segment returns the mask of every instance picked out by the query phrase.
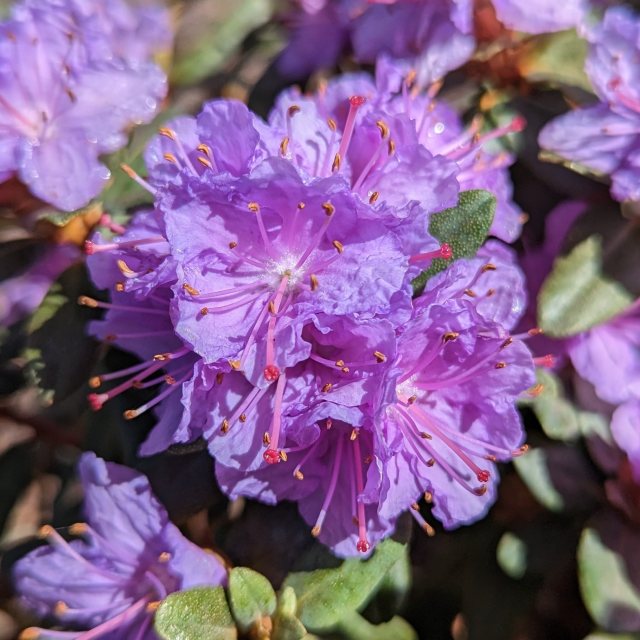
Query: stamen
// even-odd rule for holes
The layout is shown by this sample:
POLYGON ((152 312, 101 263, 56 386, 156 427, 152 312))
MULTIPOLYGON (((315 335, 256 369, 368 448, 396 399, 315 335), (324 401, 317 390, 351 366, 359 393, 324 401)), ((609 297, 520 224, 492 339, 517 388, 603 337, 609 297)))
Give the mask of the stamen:
POLYGON ((115 234, 121 235, 126 231, 125 227, 114 222, 109 214, 103 213, 99 220, 99 224, 105 227, 115 234))
POLYGON ((132 179, 143 188, 153 195, 156 195, 157 191, 152 185, 138 175, 129 165, 122 163, 120 166, 123 171, 132 179))
POLYGON ((332 469, 330 481, 328 489, 316 522, 311 532, 314 537, 318 537, 320 535, 322 526, 324 522, 327 512, 334 495, 337 484, 338 475, 341 467, 342 458, 344 443, 344 438, 339 437, 332 469))
POLYGON ((428 260, 440 258, 448 260, 453 257, 453 252, 451 246, 447 243, 443 243, 438 250, 414 255, 410 257, 409 264, 414 264, 428 260))
POLYGON ((333 171, 338 171, 340 164, 340 158, 346 157, 346 154, 351 141, 355 125, 355 120, 357 112, 361 106, 366 102, 365 98, 361 96, 353 96, 349 99, 350 107, 339 148, 334 161, 334 166, 337 159, 337 166, 333 171))
POLYGON ((358 520, 358 540, 356 546, 357 551, 364 554, 370 550, 370 544, 367 539, 367 534, 365 508, 363 500, 364 486, 362 464, 362 458, 359 438, 352 439, 353 443, 353 451, 356 480, 357 498, 356 497, 358 520))
POLYGON ((281 456, 278 447, 279 436, 282 416, 282 405, 286 381, 286 374, 282 373, 279 378, 276 387, 272 423, 269 436, 269 448, 264 452, 263 457, 268 464, 274 464, 281 461, 281 456))

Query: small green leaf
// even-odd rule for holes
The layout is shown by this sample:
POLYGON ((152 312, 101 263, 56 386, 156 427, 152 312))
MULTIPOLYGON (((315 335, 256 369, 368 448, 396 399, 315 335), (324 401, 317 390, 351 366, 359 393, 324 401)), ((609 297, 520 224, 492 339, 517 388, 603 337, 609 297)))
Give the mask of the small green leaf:
POLYGON ((346 560, 336 569, 321 569, 311 572, 291 573, 285 581, 284 586, 293 588, 297 596, 297 613, 304 626, 313 631, 330 628, 339 622, 345 615, 358 609, 374 594, 387 573, 403 556, 406 547, 388 538, 379 545, 370 559, 364 560, 354 558, 346 560))
POLYGON ((186 85, 196 83, 215 73, 231 58, 231 54, 235 51, 250 32, 268 21, 273 11, 273 0, 243 0, 243 2, 207 2, 193 3, 192 7, 188 6, 182 20, 182 27, 177 39, 176 52, 171 75, 172 84, 186 85))
POLYGON ((550 34, 545 34, 532 39, 531 44, 525 47, 518 59, 518 65, 523 77, 532 82, 546 82, 552 84, 561 84, 578 87, 587 91, 593 91, 590 82, 584 70, 584 64, 589 45, 586 40, 578 36, 575 30, 568 30, 550 34))
MULTIPOLYGON (((246 632, 253 628, 255 630, 261 625, 263 617, 272 615, 276 607, 276 594, 267 578, 249 568, 239 567, 231 570, 229 578, 228 594, 232 613, 241 631, 246 632)), ((260 635, 257 630, 255 635, 260 635)))
MULTIPOLYGON (((431 218, 429 229, 430 234, 441 242, 449 244, 452 250, 454 259, 474 256, 487 237, 493 220, 496 206, 496 198, 490 193, 483 190, 468 190, 460 193, 457 206, 435 214, 431 218)), ((432 276, 445 269, 452 261, 439 258, 432 261, 428 269, 413 280, 414 294, 419 295, 422 291, 426 283, 432 276)))
POLYGON ((581 451, 576 448, 562 444, 556 444, 533 449, 513 461, 519 475, 539 503, 551 511, 555 512, 584 510, 590 508, 600 497, 600 488, 598 480, 590 464, 585 458, 581 451))
POLYGON ((272 640, 300 640, 306 636, 307 632, 304 626, 296 616, 297 602, 295 591, 290 587, 285 587, 279 595, 277 605, 276 612, 273 618, 273 623, 272 640))
POLYGON ((596 236, 592 236, 577 246, 568 256, 556 259, 552 273, 545 280, 538 297, 538 324, 550 337, 567 337, 583 332, 608 320, 625 310, 633 301, 632 297, 621 285, 604 277, 601 272, 601 240, 596 236))
POLYGON ((46 207, 38 212, 38 219, 47 221, 58 227, 64 227, 72 220, 78 216, 89 215, 97 211, 102 211, 102 203, 98 201, 92 201, 91 203, 79 209, 72 211, 61 211, 51 207, 46 207))
POLYGON ((223 587, 199 587, 190 590, 170 594, 160 605, 155 616, 155 629, 162 640, 235 640, 237 636, 237 631, 229 609, 223 587))
POLYGON ((376 625, 369 622, 357 612, 353 612, 343 617, 337 627, 337 629, 345 640, 417 640, 418 637, 416 631, 401 617, 395 616, 388 622, 376 625))
POLYGON ((520 579, 525 575, 527 568, 527 547, 525 542, 515 534, 507 531, 501 538, 497 547, 497 560, 499 565, 508 576, 515 579, 520 579))
POLYGON ((636 632, 640 627, 640 591, 637 581, 637 572, 632 576, 629 571, 636 559, 637 551, 640 547, 640 534, 624 523, 612 513, 603 513, 601 517, 595 520, 583 531, 578 548, 578 571, 582 596, 588 611, 597 623, 607 631, 620 632, 636 632))

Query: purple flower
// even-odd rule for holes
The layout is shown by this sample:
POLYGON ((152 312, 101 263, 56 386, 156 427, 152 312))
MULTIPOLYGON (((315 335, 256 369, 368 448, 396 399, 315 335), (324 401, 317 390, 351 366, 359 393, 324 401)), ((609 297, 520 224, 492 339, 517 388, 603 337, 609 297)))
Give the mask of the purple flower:
POLYGON ((638 54, 640 33, 640 19, 632 10, 622 7, 607 9, 602 23, 592 30, 589 35, 591 47, 585 69, 601 102, 592 106, 576 109, 552 121, 541 131, 539 140, 542 147, 564 158, 581 164, 596 173, 610 175, 612 184, 611 193, 618 200, 638 200, 640 196, 636 177, 640 168, 640 95, 638 91, 638 69, 634 61, 638 54))
MULTIPOLYGON (((41 535, 48 544, 33 551, 16 563, 13 575, 16 589, 25 605, 41 616, 53 616, 59 624, 72 628, 91 629, 91 637, 156 639, 152 626, 154 606, 170 593, 202 585, 219 585, 225 581, 225 568, 215 556, 202 550, 184 538, 153 494, 146 478, 130 469, 101 460, 91 453, 87 453, 80 459, 79 470, 85 494, 85 511, 87 522, 73 525, 69 531, 75 538, 68 543, 51 525, 43 527, 41 535)), ((50 633, 51 638, 77 638, 86 635, 79 631, 59 632, 50 633)), ((46 630, 33 630, 39 632, 38 638, 50 637, 46 630)))
POLYGON ((372 64, 380 55, 387 55, 414 67, 419 81, 423 86, 441 78, 450 70, 462 65, 471 55, 475 45, 472 33, 472 3, 467 0, 387 0, 383 2, 366 2, 362 0, 331 0, 323 2, 301 2, 301 9, 289 17, 292 28, 291 41, 277 62, 280 70, 288 76, 301 76, 321 67, 333 66, 345 48, 351 45, 357 61, 372 64))
POLYGON ((161 70, 151 63, 116 57, 103 41, 99 55, 93 49, 99 45, 90 33, 84 33, 85 22, 76 19, 74 2, 48 2, 43 9, 39 3, 20 4, 14 12, 14 18, 0 25, 2 40, 0 47, 0 149, 0 175, 6 177, 15 170, 35 195, 62 209, 73 210, 83 206, 105 186, 110 171, 97 159, 99 155, 117 150, 125 144, 127 126, 151 120, 166 91, 166 79, 161 70))
POLYGON ((40 304, 53 283, 63 271, 73 264, 80 256, 77 248, 72 245, 55 245, 45 249, 42 256, 22 274, 0 282, 0 325, 6 327, 18 321, 36 309, 40 304))
POLYGON ((433 513, 448 528, 471 522, 484 515, 494 499, 497 474, 494 463, 522 453, 523 430, 515 404, 518 396, 535 383, 533 360, 528 350, 520 340, 491 318, 503 305, 490 308, 481 316, 475 304, 478 297, 475 292, 495 264, 487 262, 482 265, 460 261, 449 269, 430 280, 423 296, 416 300, 413 317, 401 331, 398 340, 398 356, 389 373, 387 384, 394 399, 389 405, 381 407, 380 421, 385 445, 393 454, 390 458, 391 469, 384 474, 395 478, 396 490, 412 496, 415 501, 424 491, 433 505, 433 513))
POLYGON ((553 0, 538 0, 533 4, 526 0, 492 0, 498 18, 507 28, 534 34, 559 31, 579 26, 584 18, 588 8, 587 0, 568 0, 562 3, 558 3, 553 0))
POLYGON ((219 389, 223 401, 215 410, 209 447, 216 460, 216 473, 221 487, 232 497, 247 496, 272 504, 284 499, 298 501, 301 514, 312 528, 312 533, 342 557, 366 552, 383 537, 391 532, 398 514, 407 508, 405 503, 382 514, 383 492, 382 466, 376 452, 375 403, 389 363, 395 356, 395 334, 393 325, 386 320, 362 321, 318 315, 305 325, 301 335, 308 347, 308 359, 283 372, 278 382, 283 384, 282 398, 268 389, 253 388, 235 372, 226 377, 219 389), (260 458, 264 445, 269 447, 264 453, 265 465, 260 458))

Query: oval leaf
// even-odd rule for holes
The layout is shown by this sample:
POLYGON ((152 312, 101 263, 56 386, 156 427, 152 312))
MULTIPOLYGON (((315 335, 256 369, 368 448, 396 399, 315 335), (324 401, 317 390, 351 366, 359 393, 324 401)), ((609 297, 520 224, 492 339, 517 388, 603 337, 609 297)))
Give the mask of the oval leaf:
POLYGON ((626 525, 610 512, 584 529, 578 548, 579 578, 583 599, 591 615, 602 628, 608 631, 621 632, 637 631, 640 626, 640 558, 638 554, 640 547, 640 534, 626 525))
POLYGON ((229 609, 223 587, 200 587, 185 591, 171 594, 160 604, 155 617, 155 629, 162 640, 237 640, 237 631, 229 609))
POLYGON ((249 568, 239 567, 231 570, 229 578, 228 594, 232 613, 241 631, 246 632, 253 627, 260 625, 263 617, 272 615, 276 607, 276 594, 267 578, 249 568))
POLYGON ((379 544, 371 559, 361 560, 356 558, 345 560, 340 567, 333 569, 321 569, 311 572, 291 573, 283 585, 292 587, 297 595, 298 615, 304 626, 313 631, 324 629, 334 626, 348 614, 357 610, 373 595, 387 573, 406 553, 406 546, 389 539, 379 544))
POLYGON ((557 259, 551 273, 544 282, 538 297, 538 323, 545 333, 553 337, 568 337, 580 333, 605 322, 625 310, 633 301, 632 297, 622 286, 604 277, 601 272, 601 241, 597 236, 592 236, 573 249, 569 255, 557 259))
MULTIPOLYGON (((486 239, 494 217, 496 206, 496 198, 490 193, 483 190, 468 190, 460 193, 457 206, 435 214, 431 218, 429 229, 430 234, 441 242, 449 244, 452 250, 454 260, 465 257, 473 257, 486 239)), ((414 294, 419 295, 422 291, 427 281, 434 275, 447 267, 452 261, 438 258, 432 261, 430 267, 413 280, 414 294)))

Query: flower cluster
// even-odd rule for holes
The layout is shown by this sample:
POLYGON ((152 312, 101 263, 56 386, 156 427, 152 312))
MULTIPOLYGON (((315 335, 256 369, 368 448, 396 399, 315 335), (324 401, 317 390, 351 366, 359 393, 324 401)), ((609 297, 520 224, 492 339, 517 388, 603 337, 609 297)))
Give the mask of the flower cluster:
MULTIPOLYGON (((429 282, 423 294, 414 300, 411 281, 436 258, 452 258, 451 249, 428 234, 430 215, 456 204, 459 190, 482 187, 505 192, 507 158, 483 150, 484 141, 522 127, 520 121, 487 135, 478 135, 479 122, 466 131, 448 106, 435 102, 433 90, 422 95, 400 69, 388 64, 374 85, 366 76, 346 77, 307 97, 286 91, 265 124, 239 103, 221 100, 208 103, 196 118, 179 118, 164 127, 145 153, 150 176, 144 179, 125 169, 155 196, 155 208, 138 213, 126 229, 111 224, 112 239, 99 233, 86 247, 95 284, 113 291, 111 303, 85 298, 80 303, 107 309, 104 319, 93 324, 93 333, 137 354, 143 363, 91 380, 95 390, 89 397, 94 410, 127 389, 162 385, 153 400, 124 414, 129 420, 154 407, 159 419, 140 452, 147 455, 203 436, 215 460, 218 483, 231 496, 250 496, 272 504, 283 499, 296 500, 313 533, 342 557, 365 551, 392 531, 398 515, 409 508, 428 531, 430 527, 418 512, 417 500, 426 495, 446 528, 471 522, 485 513, 494 498, 497 475, 494 463, 522 453, 523 432, 514 401, 534 384, 534 363, 520 335, 510 333, 526 306, 523 282, 510 249, 493 240, 473 259, 459 260, 429 282)), ((512 241, 519 234, 520 218, 516 207, 503 198, 492 227, 496 236, 512 241)))
POLYGON ((14 6, 10 18, 0 25, 0 181, 16 173, 36 196, 63 210, 77 210, 102 190, 111 174, 98 157, 122 147, 126 141, 125 131, 129 125, 150 121, 166 92, 166 76, 151 60, 154 53, 168 45, 169 37, 166 12, 157 9, 133 10, 121 0, 93 2, 89 0, 26 0, 14 6))

